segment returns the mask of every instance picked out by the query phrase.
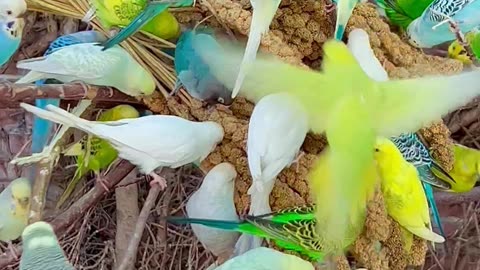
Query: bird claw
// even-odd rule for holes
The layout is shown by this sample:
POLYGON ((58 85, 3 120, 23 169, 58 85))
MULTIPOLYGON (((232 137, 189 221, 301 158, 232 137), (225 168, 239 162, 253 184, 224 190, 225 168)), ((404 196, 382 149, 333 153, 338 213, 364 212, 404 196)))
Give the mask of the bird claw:
POLYGON ((157 174, 152 172, 152 173, 148 174, 154 179, 149 182, 151 188, 153 185, 158 184, 160 186, 161 190, 163 190, 167 187, 167 183, 165 179, 157 174))
POLYGON ((325 5, 325 11, 327 15, 330 14, 336 10, 336 5, 332 2, 333 3, 329 3, 325 5))

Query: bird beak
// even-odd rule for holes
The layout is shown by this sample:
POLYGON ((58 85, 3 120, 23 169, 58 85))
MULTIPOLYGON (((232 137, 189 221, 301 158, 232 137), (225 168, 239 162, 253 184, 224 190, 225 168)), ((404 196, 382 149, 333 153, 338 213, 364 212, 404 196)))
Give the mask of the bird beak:
POLYGON ((29 202, 29 198, 21 198, 23 199, 19 199, 18 202, 22 207, 26 208, 28 206, 29 202))

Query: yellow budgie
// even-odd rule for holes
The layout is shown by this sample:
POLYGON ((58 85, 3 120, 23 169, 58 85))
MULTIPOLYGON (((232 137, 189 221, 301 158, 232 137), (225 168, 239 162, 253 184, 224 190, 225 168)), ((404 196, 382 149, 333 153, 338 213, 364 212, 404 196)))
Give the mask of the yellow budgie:
POLYGON ((10 242, 8 243, 11 248, 11 241, 20 237, 24 229, 27 225, 29 207, 30 203, 31 188, 31 184, 29 180, 25 178, 18 178, 11 182, 0 194, 0 241, 10 242))
MULTIPOLYGON (((94 5, 96 14, 104 27, 108 29, 114 26, 119 27, 124 27, 128 25, 143 11, 147 4, 147 0, 93 0, 92 3, 94 5)), ((147 32, 164 39, 170 39, 177 38, 181 32, 180 26, 176 18, 167 10, 165 10, 143 26, 141 30, 147 32)), ((93 14, 92 10, 85 16, 84 21, 88 21, 91 20, 93 14)))
MULTIPOLYGON (((78 183, 86 173, 93 171, 96 177, 96 179, 102 183, 102 179, 100 176, 100 171, 107 168, 118 156, 117 152, 107 141, 89 134, 88 134, 83 137, 81 141, 74 144, 67 149, 64 154, 67 156, 73 156, 77 157, 77 167, 75 174, 57 203, 57 208, 61 206, 69 197, 78 183)), ((100 114, 98 121, 116 121, 122 119, 135 118, 139 118, 139 112, 133 107, 129 105, 118 105, 100 114)))
MULTIPOLYGON (((443 237, 433 232, 431 226, 428 204, 417 170, 414 165, 406 161, 399 150, 392 141, 385 138, 378 138, 375 147, 375 158, 381 179, 381 187, 385 202, 388 214, 395 220, 405 229, 417 236, 432 242, 441 243, 445 241, 443 237)), ((408 236, 404 236, 411 247, 411 242, 408 236)))
MULTIPOLYGON (((365 210, 366 202, 360 201, 375 188, 360 180, 373 160, 372 150, 377 136, 388 137, 398 135, 403 132, 413 132, 439 118, 444 114, 464 104, 474 97, 480 94, 480 70, 453 76, 435 76, 420 78, 379 82, 370 79, 364 72, 348 49, 346 45, 336 40, 331 40, 324 43, 323 73, 289 65, 271 56, 258 56, 248 68, 241 92, 248 99, 256 102, 264 96, 276 92, 287 92, 296 97, 306 109, 311 130, 316 133, 326 132, 331 151, 328 160, 332 175, 312 188, 312 194, 325 194, 325 196, 317 196, 317 205, 335 205, 335 207, 318 207, 316 211, 317 218, 324 220, 326 226, 317 232, 325 238, 327 243, 338 243, 345 239, 350 219, 361 216, 365 210), (466 87, 457 88, 460 84, 466 87), (435 102, 430 101, 435 96, 435 102)), ((242 57, 242 49, 232 45, 226 41, 221 42, 222 50, 212 51, 202 36, 196 34, 192 42, 195 49, 210 68, 211 72, 229 89, 234 86, 242 57)))
POLYGON ((454 154, 454 162, 452 170, 449 173, 455 181, 453 181, 440 174, 436 175, 438 177, 447 182, 451 185, 451 189, 448 191, 455 192, 468 192, 474 187, 476 183, 480 178, 480 150, 474 149, 458 144, 454 144, 453 148, 454 154))

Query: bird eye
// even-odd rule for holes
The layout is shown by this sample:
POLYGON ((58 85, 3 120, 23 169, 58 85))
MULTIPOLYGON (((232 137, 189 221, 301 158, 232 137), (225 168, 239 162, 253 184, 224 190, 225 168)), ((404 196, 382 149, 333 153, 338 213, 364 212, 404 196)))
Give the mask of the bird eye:
POLYGON ((379 152, 381 151, 377 148, 375 148, 375 152, 379 152))
POLYGON ((12 11, 11 10, 7 10, 7 15, 12 15, 12 11))
POLYGON ((224 104, 225 102, 224 98, 220 97, 217 99, 218 102, 224 104))

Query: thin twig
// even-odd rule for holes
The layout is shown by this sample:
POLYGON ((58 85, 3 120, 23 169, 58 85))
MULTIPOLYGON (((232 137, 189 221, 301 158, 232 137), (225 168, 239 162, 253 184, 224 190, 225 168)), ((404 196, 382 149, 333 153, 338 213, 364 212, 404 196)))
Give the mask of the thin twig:
POLYGON ((460 193, 441 192, 437 192, 435 195, 435 199, 437 204, 442 205, 451 205, 455 204, 468 203, 476 201, 480 201, 480 187, 476 187, 471 190, 471 191, 467 193, 463 193, 459 194, 460 193))
POLYGON ((136 225, 134 234, 130 240, 129 246, 121 263, 117 270, 126 270, 130 263, 130 262, 135 260, 137 252, 138 246, 140 242, 147 220, 154 205, 161 188, 159 184, 154 184, 150 189, 147 198, 141 211, 136 225))

